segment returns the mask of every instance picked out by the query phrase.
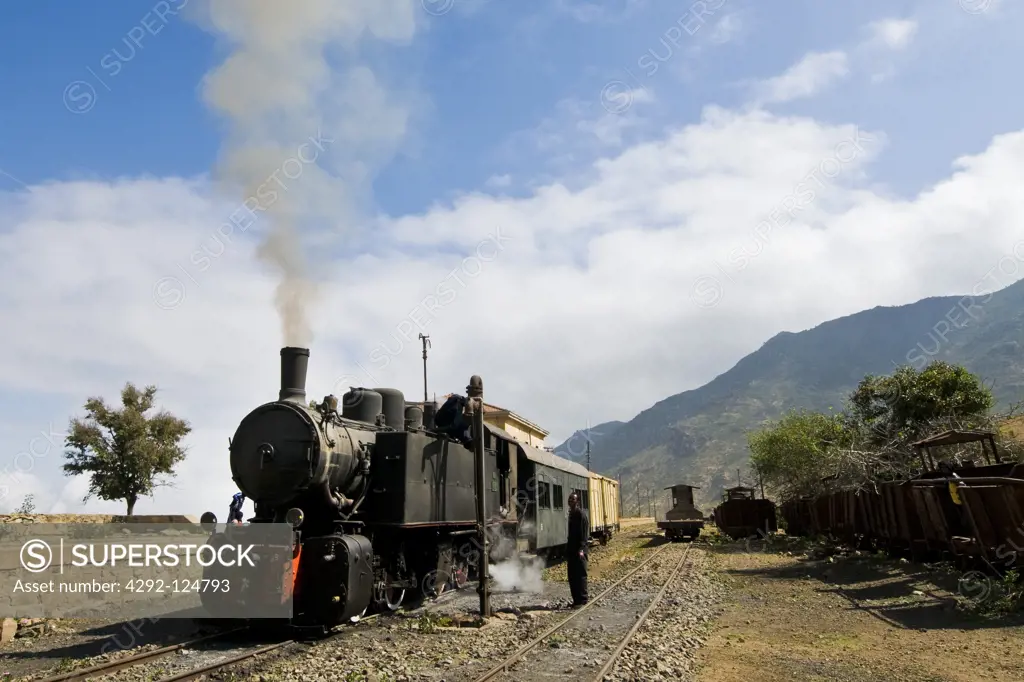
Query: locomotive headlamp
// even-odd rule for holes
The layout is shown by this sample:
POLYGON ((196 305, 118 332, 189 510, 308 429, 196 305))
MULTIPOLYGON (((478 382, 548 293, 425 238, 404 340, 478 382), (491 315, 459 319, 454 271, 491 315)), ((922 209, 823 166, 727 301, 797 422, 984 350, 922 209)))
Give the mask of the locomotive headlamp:
POLYGON ((298 508, 292 508, 287 511, 284 519, 294 528, 298 528, 303 522, 304 518, 304 514, 302 510, 298 508))

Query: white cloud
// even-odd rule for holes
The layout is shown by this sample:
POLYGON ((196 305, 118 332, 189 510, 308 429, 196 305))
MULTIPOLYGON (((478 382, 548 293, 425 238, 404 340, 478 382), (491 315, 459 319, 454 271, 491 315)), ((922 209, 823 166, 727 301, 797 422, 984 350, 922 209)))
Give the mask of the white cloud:
POLYGON ((781 75, 767 79, 757 86, 755 96, 759 103, 778 103, 812 96, 849 74, 847 53, 840 51, 832 51, 826 53, 812 52, 807 54, 798 62, 781 75))
POLYGON ((744 31, 746 27, 743 16, 740 12, 731 12, 722 17, 714 26, 709 39, 712 44, 721 45, 735 41, 744 31))
POLYGON ((494 188, 506 188, 510 186, 512 182, 511 175, 507 174, 491 176, 486 182, 486 186, 494 188))
POLYGON ((910 19, 899 19, 891 18, 874 22, 869 25, 873 42, 895 50, 902 50, 908 46, 916 34, 918 27, 918 23, 910 19))
POLYGON ((571 168, 577 169, 590 163, 594 157, 620 148, 647 130, 650 122, 638 111, 655 103, 656 99, 652 90, 644 87, 633 87, 619 80, 611 80, 591 99, 567 98, 558 102, 552 115, 547 117, 534 127, 512 134, 501 152, 509 159, 521 159, 526 149, 532 154, 539 153, 549 166, 559 171, 571 168))
MULTIPOLYGON (((432 335, 429 380, 437 394, 462 389, 471 373, 484 376, 487 400, 516 410, 553 431, 552 443, 584 424, 631 417, 655 400, 710 380, 780 330, 798 330, 873 306, 908 303, 926 296, 967 292, 1016 244, 1024 214, 1018 195, 1024 176, 1024 132, 996 137, 986 151, 958 160, 953 174, 915 197, 900 199, 870 184, 870 160, 884 150, 881 132, 851 152, 857 129, 755 110, 740 113, 709 107, 700 121, 600 159, 583 175, 567 175, 519 199, 472 193, 424 214, 378 219, 371 227, 373 253, 334 256, 312 316, 315 332, 307 387, 312 398, 352 385, 394 385, 417 397, 422 388, 417 321, 432 335), (812 177, 815 197, 788 224, 757 236, 755 227, 812 177), (717 277, 721 301, 704 310, 691 302, 697 276, 717 277), (738 252, 750 262, 737 268, 738 252)), ((41 429, 79 413, 87 395, 114 397, 125 380, 161 386, 161 404, 194 423, 190 454, 175 485, 139 503, 139 512, 221 513, 232 492, 226 441, 247 411, 277 396, 280 331, 273 303, 274 280, 252 255, 254 238, 240 234, 202 271, 192 264, 191 253, 216 246, 208 238, 233 207, 214 201, 204 181, 169 178, 108 183, 53 183, 0 197, 0 313, 8 323, 0 340, 0 392, 11 406, 27 405, 1 434, 0 480, 41 429), (154 284, 167 276, 179 279, 186 298, 171 311, 154 304, 154 284)), ((17 506, 26 490, 38 493, 40 509, 79 509, 85 483, 61 478, 59 451, 33 461, 0 505, 17 506)), ((121 510, 119 503, 90 503, 88 510, 121 510)), ((993 288, 1019 277, 1004 268, 993 288)))

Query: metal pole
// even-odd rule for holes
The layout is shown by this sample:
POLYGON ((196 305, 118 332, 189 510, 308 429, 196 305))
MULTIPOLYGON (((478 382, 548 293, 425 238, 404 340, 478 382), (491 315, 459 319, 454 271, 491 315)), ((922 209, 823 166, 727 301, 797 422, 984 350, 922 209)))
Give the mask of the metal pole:
POLYGON ((429 400, 427 386, 427 348, 430 346, 429 335, 425 335, 420 332, 419 339, 421 340, 423 348, 422 354, 423 364, 424 399, 424 411, 426 408, 426 404, 429 400))
POLYGON ((489 594, 488 558, 489 552, 486 529, 486 513, 485 496, 487 492, 485 470, 483 403, 482 379, 475 375, 470 380, 470 384, 467 388, 469 399, 466 406, 467 411, 472 411, 473 437, 475 460, 478 545, 481 549, 477 569, 479 580, 480 613, 482 618, 491 616, 489 594))
POLYGON ((638 506, 637 515, 638 517, 642 516, 642 507, 640 493, 640 485, 638 480, 636 486, 638 506))
POLYGON ((590 443, 588 440, 587 445, 586 454, 587 470, 590 471, 591 469, 591 458, 590 447, 590 443))

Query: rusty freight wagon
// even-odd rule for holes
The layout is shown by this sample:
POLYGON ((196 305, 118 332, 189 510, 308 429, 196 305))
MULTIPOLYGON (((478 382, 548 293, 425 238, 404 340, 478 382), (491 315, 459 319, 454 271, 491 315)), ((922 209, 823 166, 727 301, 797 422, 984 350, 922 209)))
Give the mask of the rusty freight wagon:
POLYGON ((673 541, 688 537, 691 541, 697 538, 704 525, 704 518, 700 511, 695 508, 693 501, 693 490, 698 487, 684 484, 678 484, 665 489, 672 491, 673 507, 666 513, 665 520, 657 522, 657 527, 665 531, 666 538, 673 541))
POLYGON ((916 560, 952 559, 961 566, 1010 567, 1016 564, 1018 548, 1024 546, 1024 464, 1005 460, 996 446, 994 433, 984 431, 952 430, 930 436, 913 444, 918 454, 922 473, 908 480, 876 483, 874 491, 836 491, 810 499, 791 500, 782 506, 789 533, 827 534, 852 544, 864 545, 908 555, 916 560), (932 452, 936 448, 956 448, 945 461, 937 461, 932 452), (980 449, 968 446, 979 442, 980 449))
POLYGON ((741 486, 737 486, 723 491, 723 502, 714 510, 713 515, 716 525, 722 533, 734 539, 746 538, 760 533, 767 535, 773 534, 777 531, 776 508, 774 503, 766 499, 755 499, 755 489, 741 486))

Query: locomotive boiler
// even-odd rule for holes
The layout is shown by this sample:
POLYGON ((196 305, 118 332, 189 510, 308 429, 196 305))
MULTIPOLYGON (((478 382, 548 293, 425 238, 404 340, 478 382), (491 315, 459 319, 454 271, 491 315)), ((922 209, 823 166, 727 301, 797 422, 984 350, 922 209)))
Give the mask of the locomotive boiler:
MULTIPOLYGON (((459 410, 460 398, 455 395, 425 424, 420 406, 407 404, 400 390, 353 388, 343 396, 340 408, 335 395, 311 404, 305 390, 309 349, 288 347, 281 349, 281 381, 278 400, 259 406, 243 418, 230 442, 230 466, 234 483, 256 506, 251 523, 291 523, 296 533, 291 590, 294 624, 327 627, 355 619, 369 610, 397 610, 409 592, 431 595, 468 582, 476 548, 475 458, 466 444, 468 427, 459 410)), ((515 448, 490 431, 485 434, 484 492, 492 550, 509 546, 500 536, 515 536, 516 520, 512 503, 516 474, 515 448)), ((207 512, 205 522, 216 518, 207 512)))

